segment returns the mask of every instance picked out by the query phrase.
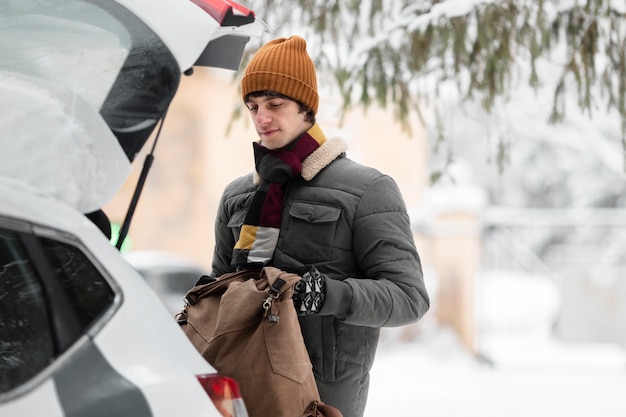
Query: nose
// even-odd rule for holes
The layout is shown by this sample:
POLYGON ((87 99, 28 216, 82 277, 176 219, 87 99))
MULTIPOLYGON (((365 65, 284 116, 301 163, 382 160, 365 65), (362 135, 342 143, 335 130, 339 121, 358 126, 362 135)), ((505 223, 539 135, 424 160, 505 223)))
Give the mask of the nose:
POLYGON ((263 109, 263 108, 259 107, 255 116, 257 124, 262 126, 267 124, 271 121, 271 117, 268 112, 263 109))

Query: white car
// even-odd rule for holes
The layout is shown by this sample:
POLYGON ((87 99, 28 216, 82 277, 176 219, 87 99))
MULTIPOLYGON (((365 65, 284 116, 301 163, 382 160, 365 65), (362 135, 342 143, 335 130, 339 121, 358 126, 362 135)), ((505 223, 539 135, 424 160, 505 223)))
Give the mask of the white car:
POLYGON ((155 130, 169 105, 183 73, 197 65, 215 65, 235 69, 248 36, 258 36, 265 28, 252 12, 228 0, 20 0, 0 3, 0 216, 0 416, 170 417, 175 416, 214 417, 220 416, 241 417, 247 415, 236 381, 216 374, 215 369, 200 356, 147 283, 121 255, 106 236, 106 218, 97 215, 126 179, 134 156, 155 130))

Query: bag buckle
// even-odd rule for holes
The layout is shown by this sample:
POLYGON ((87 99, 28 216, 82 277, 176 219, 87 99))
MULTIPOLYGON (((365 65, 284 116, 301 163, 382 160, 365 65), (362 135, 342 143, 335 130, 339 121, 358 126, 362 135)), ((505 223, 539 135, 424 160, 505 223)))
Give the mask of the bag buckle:
POLYGON ((278 298, 280 294, 280 290, 285 283, 285 281, 279 278, 269 287, 268 292, 268 297, 264 300, 263 305, 264 312, 263 317, 267 317, 270 322, 277 323, 279 319, 278 315, 274 314, 270 314, 268 317, 268 314, 274 300, 274 299, 278 298))

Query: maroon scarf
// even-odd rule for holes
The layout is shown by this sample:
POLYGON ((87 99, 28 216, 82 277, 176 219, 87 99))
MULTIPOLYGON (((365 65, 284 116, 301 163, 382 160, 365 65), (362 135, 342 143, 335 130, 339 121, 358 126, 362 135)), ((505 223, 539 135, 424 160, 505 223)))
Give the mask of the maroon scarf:
POLYGON ((253 143, 256 170, 261 178, 261 182, 256 191, 251 206, 248 211, 241 230, 239 239, 234 248, 231 264, 239 269, 250 268, 258 268, 267 265, 272 258, 278 241, 282 216, 284 190, 288 181, 301 176, 302 162, 325 142, 326 138, 318 125, 314 124, 310 129, 293 142, 289 148, 281 150, 270 150, 257 143, 253 143))

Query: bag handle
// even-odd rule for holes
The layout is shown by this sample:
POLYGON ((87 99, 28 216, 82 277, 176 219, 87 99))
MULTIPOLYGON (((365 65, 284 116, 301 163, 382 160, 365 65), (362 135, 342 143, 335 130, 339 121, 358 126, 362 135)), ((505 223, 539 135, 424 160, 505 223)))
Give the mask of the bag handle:
MULTIPOLYGON (((274 267, 267 266, 260 270, 252 269, 247 269, 225 274, 208 283, 196 286, 189 290, 184 298, 186 305, 193 305, 197 303, 202 299, 212 294, 225 292, 229 285, 233 282, 243 282, 252 279, 258 280, 264 277, 267 281, 268 289, 268 297, 263 301, 264 317, 268 314, 274 299, 279 297, 290 288, 291 288, 300 280, 300 276, 295 274, 286 272, 274 267)), ((184 312, 179 313, 179 322, 184 323, 186 319, 184 312)))
POLYGON ((221 276, 216 279, 205 284, 197 285, 190 289, 187 293, 184 298, 185 305, 181 311, 175 315, 175 319, 180 326, 183 326, 187 324, 187 307, 195 305, 203 298, 215 293, 225 292, 229 284, 238 281, 243 282, 252 278, 257 280, 260 276, 259 270, 241 270, 221 275, 221 276))
POLYGON ((217 292, 221 292, 225 291, 229 284, 236 281, 245 281, 251 278, 258 279, 259 277, 259 270, 243 270, 225 274, 221 276, 214 281, 194 287, 188 291, 185 297, 185 302, 190 305, 194 305, 201 299, 217 292))

